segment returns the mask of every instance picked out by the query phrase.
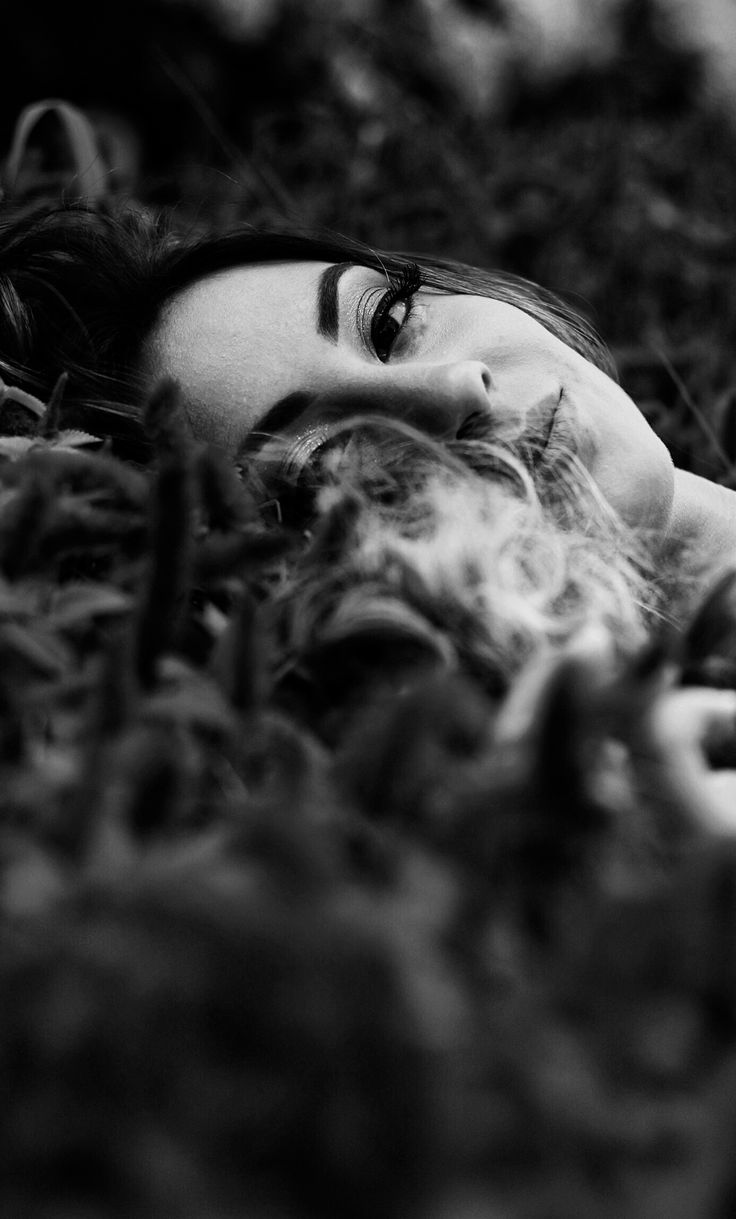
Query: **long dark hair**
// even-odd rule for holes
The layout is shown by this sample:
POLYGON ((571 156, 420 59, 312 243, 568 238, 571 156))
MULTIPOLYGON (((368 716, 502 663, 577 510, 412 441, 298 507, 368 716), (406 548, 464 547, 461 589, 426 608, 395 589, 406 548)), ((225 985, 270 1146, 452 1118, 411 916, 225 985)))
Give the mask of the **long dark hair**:
MULTIPOLYGON (((419 263, 424 284, 451 292, 487 296, 515 305, 541 322, 553 334, 611 374, 611 359, 590 326, 559 298, 529 282, 502 272, 484 270, 439 257, 380 251, 333 232, 267 231, 246 227, 215 234, 177 228, 174 221, 131 206, 114 212, 68 203, 17 216, 0 217, 0 373, 7 382, 46 400, 59 374, 67 372, 66 407, 68 421, 100 434, 122 437, 138 429, 143 391, 138 369, 140 348, 165 302, 183 288, 208 275, 233 266, 279 261, 350 261, 394 274, 411 261, 419 263)), ((21 430, 19 420, 5 415, 0 427, 21 430)))

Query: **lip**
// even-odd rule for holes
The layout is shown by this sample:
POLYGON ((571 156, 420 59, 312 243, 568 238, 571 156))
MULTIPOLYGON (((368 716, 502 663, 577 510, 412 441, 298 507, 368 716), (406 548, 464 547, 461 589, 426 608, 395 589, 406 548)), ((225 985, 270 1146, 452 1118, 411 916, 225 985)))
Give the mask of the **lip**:
POLYGON ((540 460, 544 460, 546 454, 552 443, 557 427, 559 414, 564 395, 564 387, 561 386, 556 404, 552 408, 543 440, 541 449, 540 460))
POLYGON ((545 469, 553 464, 555 451, 558 447, 556 442, 561 428, 560 408, 564 398, 564 387, 561 387, 550 408, 547 398, 530 412, 531 417, 544 406, 545 412, 544 418, 538 422, 533 422, 526 430, 523 445, 527 452, 533 470, 545 469))

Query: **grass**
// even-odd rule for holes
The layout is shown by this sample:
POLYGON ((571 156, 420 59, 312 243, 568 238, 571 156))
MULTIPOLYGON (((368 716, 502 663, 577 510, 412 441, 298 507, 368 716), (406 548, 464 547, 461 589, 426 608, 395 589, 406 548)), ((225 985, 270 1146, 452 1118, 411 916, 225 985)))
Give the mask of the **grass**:
MULTIPOLYGON (((355 502, 339 500, 313 540, 263 523, 250 490, 219 457, 188 439, 168 390, 148 410, 157 456, 147 471, 123 463, 62 430, 51 402, 34 437, 0 437, 0 1209, 30 1218, 212 1219, 301 1219, 330 1215, 462 1219, 466 1216, 707 1219, 734 1209, 734 843, 672 813, 638 749, 647 712, 668 682, 734 686, 734 578, 724 581, 690 630, 611 674, 584 654, 561 657, 527 695, 531 730, 511 754, 494 734, 500 702, 476 681, 443 667, 442 630, 418 574, 405 571, 407 613, 374 641, 327 638, 332 606, 310 596, 310 580, 350 538, 355 502), (366 705, 355 689, 382 662, 412 678, 366 705), (310 628, 270 597, 290 563, 310 628)), ((149 140, 134 189, 147 204, 174 207, 184 224, 293 221, 345 231, 381 246, 426 250, 519 272, 563 293, 592 319, 615 351, 623 381, 683 465, 733 485, 736 454, 733 369, 736 136, 726 116, 705 104, 692 63, 643 35, 609 71, 507 96, 502 114, 474 114, 411 28, 351 29, 345 48, 371 67, 359 91, 325 51, 318 20, 270 29, 257 49, 228 50, 199 22, 198 61, 176 8, 162 105, 162 60, 140 67, 144 7, 128 11, 126 80, 90 64, 96 98, 75 69, 72 23, 56 31, 66 87, 43 89, 125 112, 149 140)), ((718 742, 724 766, 733 764, 732 739, 718 742)))

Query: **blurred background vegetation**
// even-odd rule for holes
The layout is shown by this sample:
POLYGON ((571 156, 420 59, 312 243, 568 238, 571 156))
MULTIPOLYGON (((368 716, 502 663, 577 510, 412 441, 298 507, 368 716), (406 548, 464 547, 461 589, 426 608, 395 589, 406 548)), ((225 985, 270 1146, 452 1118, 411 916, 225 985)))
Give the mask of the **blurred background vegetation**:
MULTIPOLYGON (((22 107, 45 97, 63 97, 94 116, 115 192, 175 210, 186 223, 236 221, 327 226, 382 246, 436 253, 515 271, 560 292, 591 319, 613 349, 623 383, 667 441, 678 464, 736 486, 736 377, 734 370, 736 223, 736 7, 731 0, 129 0, 115 7, 92 0, 62 5, 28 0, 15 8, 0 83, 1 146, 8 149, 22 107)), ((42 131, 39 156, 54 156, 42 131)))

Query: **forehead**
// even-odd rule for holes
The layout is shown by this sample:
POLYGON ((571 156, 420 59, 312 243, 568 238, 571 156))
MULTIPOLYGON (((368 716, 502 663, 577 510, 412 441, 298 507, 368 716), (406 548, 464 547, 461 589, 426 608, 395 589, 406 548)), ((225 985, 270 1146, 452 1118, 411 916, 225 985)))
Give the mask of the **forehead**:
POLYGON ((278 333, 280 329, 291 329, 295 322, 308 323, 314 318, 317 285, 321 273, 329 264, 322 262, 279 262, 227 268, 201 279, 183 289, 164 306, 154 333, 155 337, 173 344, 186 342, 196 335, 205 334, 213 338, 231 333, 245 323, 256 333, 278 333))
POLYGON ((317 332, 317 291, 320 275, 330 264, 323 262, 281 262, 229 268, 206 277, 181 290, 164 307, 147 340, 143 354, 144 377, 151 384, 162 376, 172 376, 180 385, 194 429, 222 444, 231 444, 235 434, 252 425, 275 400, 304 387, 319 360, 326 342, 317 332))

